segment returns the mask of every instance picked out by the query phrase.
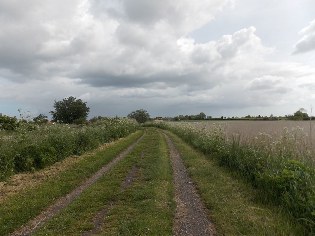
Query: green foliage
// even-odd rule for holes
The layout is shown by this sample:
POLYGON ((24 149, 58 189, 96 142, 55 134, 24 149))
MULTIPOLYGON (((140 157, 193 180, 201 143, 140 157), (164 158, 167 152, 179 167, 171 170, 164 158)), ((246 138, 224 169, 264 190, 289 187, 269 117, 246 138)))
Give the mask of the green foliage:
POLYGON ((44 124, 48 123, 48 118, 47 116, 43 114, 39 114, 37 117, 33 118, 33 121, 37 124, 44 124))
POLYGON ((128 118, 134 119, 139 123, 144 123, 150 119, 150 115, 149 114, 146 110, 141 109, 139 110, 134 111, 129 114, 128 113, 128 118))
POLYGON ((50 113, 51 113, 53 117, 53 121, 69 124, 75 123, 76 124, 83 123, 85 122, 89 112, 90 108, 86 106, 86 102, 84 102, 80 99, 76 99, 76 98, 71 96, 68 98, 66 98, 61 101, 55 101, 54 105, 55 111, 51 111, 50 113))
POLYGON ((56 152, 55 148, 51 146, 48 142, 44 142, 39 145, 35 144, 31 144, 20 147, 17 153, 15 154, 14 159, 14 168, 16 172, 30 171, 34 171, 34 170, 43 168, 57 161, 56 156, 56 152))
POLYGON ((63 159, 71 155, 79 155, 86 151, 91 150, 103 143, 109 142, 125 136, 133 132, 137 129, 137 125, 129 119, 105 119, 91 125, 79 126, 72 126, 59 124, 39 126, 33 130, 28 128, 37 126, 30 126, 26 123, 24 128, 19 128, 16 132, 10 135, 6 135, 0 138, 0 145, 1 149, 0 156, 0 181, 14 173, 37 170, 63 159))
MULTIPOLYGON (((194 147, 217 158, 220 164, 238 172, 251 182, 254 186, 258 188, 262 191, 262 195, 266 200, 283 206, 295 217, 311 231, 315 233, 315 172, 314 168, 298 160, 294 160, 294 152, 292 152, 285 146, 281 147, 286 143, 281 142, 275 144, 278 149, 275 152, 271 153, 269 148, 266 148, 264 142, 260 148, 259 145, 253 146, 241 144, 237 138, 230 140, 226 139, 222 131, 219 126, 212 132, 207 132, 204 130, 196 130, 192 127, 178 126, 161 122, 153 125, 172 131, 194 147)), ((288 142, 288 137, 284 137, 285 142, 288 142)))
POLYGON ((75 145, 74 154, 79 155, 91 149, 96 148, 100 144, 98 139, 95 138, 97 134, 96 130, 88 130, 84 129, 76 136, 75 141, 75 145))
MULTIPOLYGON (((198 113, 200 114, 194 115, 181 115, 174 117, 175 122, 176 121, 185 120, 206 120, 207 118, 206 114, 203 112, 198 113)), ((211 116, 208 117, 211 118, 211 116)))
POLYGON ((3 142, 0 142, 0 151, 1 149, 0 156, 0 180, 14 173, 14 155, 13 150, 10 146, 3 142))
POLYGON ((18 121, 16 117, 11 117, 4 115, 0 115, 0 130, 15 130, 17 129, 19 125, 18 121))
POLYGON ((299 110, 295 112, 293 116, 292 115, 288 116, 288 119, 295 120, 307 120, 309 119, 309 115, 307 114, 305 109, 304 108, 300 108, 299 110))

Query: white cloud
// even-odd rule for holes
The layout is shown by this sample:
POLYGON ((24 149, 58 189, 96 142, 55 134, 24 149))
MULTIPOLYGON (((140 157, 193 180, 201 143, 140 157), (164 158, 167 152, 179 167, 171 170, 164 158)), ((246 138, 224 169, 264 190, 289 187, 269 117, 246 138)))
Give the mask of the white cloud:
POLYGON ((315 20, 311 21, 308 26, 302 29, 299 33, 300 36, 301 34, 301 39, 299 40, 295 46, 295 50, 294 53, 303 53, 315 50, 315 20))

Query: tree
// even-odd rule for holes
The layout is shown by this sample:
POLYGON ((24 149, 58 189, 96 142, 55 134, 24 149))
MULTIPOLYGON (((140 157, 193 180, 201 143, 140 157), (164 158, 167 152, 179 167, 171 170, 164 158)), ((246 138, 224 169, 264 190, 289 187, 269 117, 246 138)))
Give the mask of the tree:
POLYGON ((136 120, 139 123, 144 123, 150 119, 150 115, 149 114, 146 110, 141 109, 139 110, 134 111, 129 114, 128 113, 128 118, 132 118, 136 120))
POLYGON ((55 111, 51 111, 50 113, 51 113, 53 117, 53 121, 63 123, 69 123, 67 124, 76 123, 82 123, 86 122, 86 119, 88 115, 90 109, 91 108, 87 107, 86 102, 84 102, 80 99, 76 99, 76 98, 71 96, 68 98, 66 98, 61 101, 55 101, 54 105, 55 111))
POLYGON ((19 124, 19 123, 16 117, 12 117, 4 115, 1 114, 0 117, 0 130, 16 130, 18 128, 19 124))
POLYGON ((308 114, 307 114, 305 109, 304 108, 300 108, 299 110, 294 113, 293 118, 295 120, 302 120, 307 119, 309 118, 308 114))
POLYGON ((201 112, 198 116, 197 114, 197 118, 200 120, 205 120, 206 118, 206 114, 203 112, 201 112))
POLYGON ((43 114, 39 114, 37 117, 33 118, 33 121, 38 124, 44 124, 48 122, 48 120, 47 116, 43 114))

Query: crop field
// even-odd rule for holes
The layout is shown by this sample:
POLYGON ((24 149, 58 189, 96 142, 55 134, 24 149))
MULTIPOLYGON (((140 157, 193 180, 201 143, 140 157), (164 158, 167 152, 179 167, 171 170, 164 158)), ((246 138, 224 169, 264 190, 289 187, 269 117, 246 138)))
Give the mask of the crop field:
POLYGON ((194 122, 189 122, 197 128, 200 128, 212 130, 215 126, 220 126, 226 134, 226 135, 230 137, 237 134, 241 136, 246 141, 247 141, 260 134, 268 134, 275 138, 279 138, 287 133, 291 133, 292 135, 296 135, 296 138, 303 138, 308 145, 310 141, 315 144, 315 121, 298 121, 281 120, 277 121, 216 121, 194 122), (311 127, 314 132, 310 131, 311 127))
POLYGON ((279 121, 202 121, 180 122, 169 122, 168 125, 174 127, 189 129, 200 132, 204 135, 210 135, 214 133, 219 134, 224 140, 228 141, 238 142, 244 145, 248 145, 253 146, 258 149, 279 155, 279 152, 283 152, 293 157, 309 164, 315 166, 315 121, 291 121, 281 120, 279 121))

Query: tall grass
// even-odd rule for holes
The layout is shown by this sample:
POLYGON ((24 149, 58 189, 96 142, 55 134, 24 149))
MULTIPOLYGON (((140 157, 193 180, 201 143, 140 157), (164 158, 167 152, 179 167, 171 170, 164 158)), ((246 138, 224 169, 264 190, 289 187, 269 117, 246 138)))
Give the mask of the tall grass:
POLYGON ((131 120, 125 119, 104 119, 91 124, 80 126, 73 126, 58 124, 47 125, 39 126, 26 124, 19 127, 16 131, 8 133, 0 137, 0 181, 15 173, 26 171, 33 171, 44 167, 63 159, 68 156, 73 155, 79 155, 87 151, 95 148, 102 144, 125 136, 133 132, 137 129, 137 124, 131 120))
POLYGON ((309 161, 312 157, 312 151, 302 150, 296 142, 301 139, 299 129, 292 132, 285 130, 277 139, 273 139, 269 134, 262 133, 247 142, 241 141, 241 137, 238 135, 227 137, 220 126, 215 126, 210 132, 206 129, 196 129, 194 126, 169 122, 169 123, 160 122, 153 125, 170 130, 198 149, 218 159, 219 163, 233 170, 236 170, 262 192, 262 199, 282 206, 299 221, 311 232, 315 233, 315 172, 313 162, 309 161))

